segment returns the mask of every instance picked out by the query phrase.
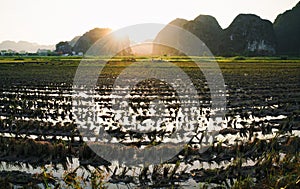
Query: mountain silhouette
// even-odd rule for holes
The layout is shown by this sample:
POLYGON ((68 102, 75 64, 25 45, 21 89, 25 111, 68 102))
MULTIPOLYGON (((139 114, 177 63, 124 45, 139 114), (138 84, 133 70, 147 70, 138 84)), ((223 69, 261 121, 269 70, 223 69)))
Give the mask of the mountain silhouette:
MULTIPOLYGON (((180 27, 196 36, 206 44, 206 45, 214 55, 230 56, 237 55, 274 55, 276 51, 276 39, 272 24, 270 21, 264 20, 257 16, 252 14, 239 14, 233 21, 228 28, 223 30, 215 18, 208 15, 200 15, 192 21, 182 21, 181 19, 177 19, 169 23, 169 25, 174 25, 180 27)), ((156 37, 155 42, 167 40, 175 40, 176 43, 182 43, 184 42, 179 33, 167 33, 168 24, 156 37)), ((180 52, 173 49, 161 46, 156 45, 153 50, 153 53, 159 55, 180 55, 180 52)))
POLYGON ((286 55, 300 55, 300 2, 292 9, 287 11, 282 14, 278 15, 274 23, 274 29, 277 39, 278 47, 277 45, 277 50, 279 54, 286 55))
POLYGON ((9 50, 7 49, 13 50, 18 52, 23 51, 33 53, 37 52, 38 49, 46 49, 53 50, 55 48, 54 45, 42 45, 35 43, 33 43, 25 41, 20 41, 18 42, 12 41, 6 40, 8 41, 2 41, 4 42, 0 43, 0 50, 9 50))
MULTIPOLYGON (((261 18, 253 14, 239 14, 226 29, 222 29, 218 22, 213 16, 207 15, 200 15, 193 20, 188 21, 184 19, 178 18, 172 21, 161 30, 153 41, 156 45, 153 45, 152 54, 157 55, 184 55, 176 49, 166 46, 157 44, 171 40, 173 44, 187 45, 182 37, 180 31, 172 30, 170 26, 177 26, 195 35, 206 45, 213 55, 220 56, 262 56, 285 55, 300 55, 300 1, 294 8, 283 13, 278 16, 273 24, 269 21, 261 18)), ((61 42, 57 49, 63 52, 75 51, 77 53, 81 52, 84 53, 98 40, 111 33, 111 29, 105 28, 96 28, 87 32, 81 36, 77 36, 72 40, 68 42, 61 42)), ((121 46, 126 47, 131 43, 128 37, 120 41, 112 38, 106 43, 105 48, 98 46, 104 52, 113 51, 121 46)), ((125 49, 123 52, 124 55, 132 54, 131 49, 125 49)), ((149 52, 148 47, 141 51, 149 52)))
MULTIPOLYGON (((278 15, 273 25, 270 21, 262 19, 258 16, 253 14, 239 14, 226 29, 222 29, 217 21, 214 17, 207 15, 200 15, 193 20, 190 21, 178 18, 169 23, 166 27, 161 30, 155 38, 154 42, 158 43, 162 41, 172 41, 172 43, 183 44, 185 40, 181 38, 181 34, 173 31, 169 29, 171 25, 179 27, 197 36, 210 50, 214 55, 221 56, 262 56, 285 55, 300 55, 300 1, 294 8, 278 15)), ((182 55, 182 53, 175 49, 161 45, 155 45, 153 48, 153 54, 158 55, 182 55)))

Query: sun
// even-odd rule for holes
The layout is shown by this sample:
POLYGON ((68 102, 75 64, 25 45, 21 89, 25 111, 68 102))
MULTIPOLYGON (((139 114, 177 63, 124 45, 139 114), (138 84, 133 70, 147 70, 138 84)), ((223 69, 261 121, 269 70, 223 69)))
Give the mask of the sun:
POLYGON ((120 30, 116 30, 118 31, 113 31, 112 34, 113 38, 118 41, 123 41, 129 39, 129 34, 127 32, 120 30))

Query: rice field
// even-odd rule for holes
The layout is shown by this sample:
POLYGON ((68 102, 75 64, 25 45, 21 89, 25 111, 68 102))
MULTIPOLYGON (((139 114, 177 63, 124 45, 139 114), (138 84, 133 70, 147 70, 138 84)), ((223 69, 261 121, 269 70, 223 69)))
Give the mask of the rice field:
MULTIPOLYGON (((209 140, 207 128, 214 112, 211 108, 211 99, 207 82, 201 70, 190 60, 182 57, 162 57, 168 62, 180 67, 191 80, 198 92, 198 97, 187 97, 188 104, 192 107, 197 99, 201 105, 195 108, 194 113, 188 115, 194 119, 186 118, 196 129, 187 144, 173 157, 156 165, 139 163, 135 166, 128 166, 99 157, 85 142, 92 141, 97 145, 97 138, 83 133, 78 124, 78 115, 84 114, 73 108, 74 103, 83 104, 81 100, 75 101, 73 81, 81 58, 26 58, 21 59, 5 58, 0 59, 0 165, 0 185, 10 188, 167 188, 300 188, 300 107, 300 59, 287 60, 260 58, 243 59, 235 58, 217 58, 226 86, 226 113, 222 120, 222 127, 215 136, 216 140, 202 150, 203 144, 209 140)), ((141 148, 159 146, 174 133, 174 128, 181 114, 180 102, 175 91, 166 83, 153 79, 144 80, 131 89, 127 86, 113 86, 119 74, 136 60, 141 61, 148 60, 149 56, 138 59, 119 57, 108 62, 97 81, 95 100, 97 110, 98 124, 94 125, 95 129, 101 129, 107 133, 116 141, 127 147, 141 148), (146 111, 156 106, 151 103, 158 99, 166 105, 164 116, 168 121, 163 129, 157 127, 144 133, 135 132, 128 129, 134 122, 152 125, 148 121, 156 117, 146 111), (115 102, 111 97, 112 90, 118 94, 126 93, 129 103, 132 120, 123 121, 121 127, 118 122, 125 112, 114 107, 115 102)), ((118 152, 109 145, 103 147, 99 150, 110 152, 112 156, 118 156, 118 152)), ((129 150, 128 155, 124 156, 125 160, 139 162, 138 158, 132 157, 129 150)), ((156 66, 163 66, 163 62, 158 61, 156 66)), ((178 138, 185 139, 184 134, 178 138)), ((199 57, 199 61, 205 60, 199 57)))

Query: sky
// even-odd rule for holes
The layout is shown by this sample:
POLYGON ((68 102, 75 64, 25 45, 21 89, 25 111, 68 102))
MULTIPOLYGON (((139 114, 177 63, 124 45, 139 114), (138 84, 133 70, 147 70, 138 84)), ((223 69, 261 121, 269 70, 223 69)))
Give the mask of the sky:
POLYGON ((135 24, 148 23, 155 23, 166 24, 176 18, 182 18, 191 20, 201 14, 212 15, 217 19, 222 28, 226 28, 239 13, 252 13, 257 15, 264 19, 267 19, 273 22, 277 15, 295 6, 299 0, 179 0, 109 0, 105 1, 99 0, 0 0, 0 42, 5 40, 20 41, 20 40, 34 42, 45 45, 53 45, 61 41, 71 40, 75 36, 81 35, 90 30, 96 27, 105 28, 111 28, 115 30, 135 24))

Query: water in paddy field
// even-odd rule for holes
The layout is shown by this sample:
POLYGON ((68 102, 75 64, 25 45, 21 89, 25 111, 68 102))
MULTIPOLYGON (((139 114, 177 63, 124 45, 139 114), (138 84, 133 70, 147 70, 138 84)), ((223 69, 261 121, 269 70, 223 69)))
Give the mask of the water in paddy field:
MULTIPOLYGON (((282 158, 288 150, 285 146, 290 138, 299 135, 299 111, 300 89, 297 82, 299 78, 299 66, 288 70, 289 76, 277 69, 261 69, 253 70, 250 64, 238 71, 224 64, 223 74, 226 85, 226 94, 227 104, 225 117, 218 118, 218 125, 213 125, 212 117, 218 110, 211 109, 211 100, 207 83, 201 75, 194 74, 192 69, 185 70, 193 76, 192 80, 198 91, 198 96, 190 96, 188 91, 182 91, 183 97, 179 98, 171 84, 149 79, 139 83, 134 89, 125 85, 113 86, 114 75, 105 83, 100 78, 97 87, 86 96, 76 99, 71 83, 57 82, 41 82, 37 85, 23 84, 19 78, 18 83, 5 84, 3 80, 1 84, 0 111, 1 153, 2 171, 22 171, 33 174, 38 173, 42 170, 42 166, 47 165, 48 169, 53 171, 53 176, 61 180, 65 170, 73 170, 79 165, 83 166, 75 172, 88 178, 90 173, 87 169, 94 170, 97 166, 108 175, 104 180, 111 183, 111 187, 121 186, 126 187, 130 184, 137 185, 173 184, 183 186, 198 185, 210 177, 208 171, 217 168, 221 171, 228 169, 236 163, 237 156, 244 159, 241 165, 241 175, 250 173, 263 154, 263 149, 268 149, 269 141, 277 142, 276 150, 280 150, 282 158), (143 149, 163 143, 179 144, 183 141, 189 144, 183 150, 179 151, 162 166, 156 166, 150 165, 145 174, 145 166, 140 158, 128 155, 133 161, 140 162, 133 167, 129 168, 121 164, 117 152, 115 159, 107 160, 97 157, 83 142, 102 142, 110 144, 120 143, 125 146, 143 149), (100 132, 109 134, 110 140, 99 137, 100 132), (250 146, 256 142, 266 146, 256 147, 250 146), (92 112, 85 112, 86 107, 92 107, 92 112), (237 150, 244 154, 238 156, 237 150), (216 132, 208 128, 216 128, 216 132), (74 109, 77 105, 82 108, 74 109), (158 179, 150 176, 155 175, 158 179)), ((220 179, 215 176, 211 180, 217 184, 220 179)), ((174 80, 173 85, 179 85, 180 81, 174 80)), ((231 182, 229 178, 223 182, 231 182)), ((26 80, 32 79, 28 76, 26 80)))

